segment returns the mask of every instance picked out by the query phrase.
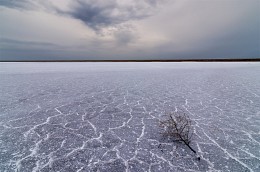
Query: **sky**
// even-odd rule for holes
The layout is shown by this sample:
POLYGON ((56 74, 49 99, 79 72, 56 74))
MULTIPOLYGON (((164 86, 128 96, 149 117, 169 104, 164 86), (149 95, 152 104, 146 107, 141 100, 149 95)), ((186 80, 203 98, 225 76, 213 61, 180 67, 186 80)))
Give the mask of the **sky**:
POLYGON ((0 0, 0 60, 163 60, 186 59, 214 59, 237 58, 260 58, 260 0, 0 0))

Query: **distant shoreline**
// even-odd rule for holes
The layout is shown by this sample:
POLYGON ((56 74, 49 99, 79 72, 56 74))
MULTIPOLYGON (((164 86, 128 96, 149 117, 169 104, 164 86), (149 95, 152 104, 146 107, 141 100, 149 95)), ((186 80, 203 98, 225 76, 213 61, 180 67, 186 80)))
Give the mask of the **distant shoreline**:
POLYGON ((253 59, 185 59, 167 60, 0 60, 0 62, 260 62, 260 58, 255 58, 253 59))

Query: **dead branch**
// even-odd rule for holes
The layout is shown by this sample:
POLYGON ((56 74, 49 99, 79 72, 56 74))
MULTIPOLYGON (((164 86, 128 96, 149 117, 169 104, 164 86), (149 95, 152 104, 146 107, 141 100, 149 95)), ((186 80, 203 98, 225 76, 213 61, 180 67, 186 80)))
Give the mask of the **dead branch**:
POLYGON ((184 143, 188 148, 196 154, 196 152, 190 145, 191 139, 192 141, 193 132, 191 122, 191 120, 188 115, 187 115, 183 112, 173 112, 169 114, 167 119, 163 121, 160 121, 160 125, 163 129, 162 135, 164 136, 162 137, 169 137, 175 141, 180 141, 184 143))

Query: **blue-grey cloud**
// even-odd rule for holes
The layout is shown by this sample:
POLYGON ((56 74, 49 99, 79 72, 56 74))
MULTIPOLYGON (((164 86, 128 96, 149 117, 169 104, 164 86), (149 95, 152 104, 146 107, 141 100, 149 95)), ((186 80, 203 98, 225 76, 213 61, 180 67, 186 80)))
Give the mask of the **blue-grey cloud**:
POLYGON ((0 38, 0 60, 41 60, 46 59, 44 60, 64 59, 68 59, 72 56, 70 51, 66 49, 68 49, 68 47, 66 47, 50 42, 35 41, 19 40, 7 38, 0 38))
POLYGON ((24 60, 29 59, 33 60, 35 58, 43 58, 47 57, 51 55, 54 57, 55 52, 59 52, 57 50, 62 51, 60 50, 64 51, 65 47, 49 42, 32 41, 18 40, 6 38, 0 38, 0 60, 4 60, 7 58, 10 60, 16 60, 19 55, 19 59, 24 60))
POLYGON ((32 5, 31 1, 29 0, 1 0, 0 2, 0 6, 4 6, 10 8, 25 9, 27 9, 31 7, 32 5))
POLYGON ((0 6, 4 6, 12 8, 21 7, 25 6, 24 5, 24 2, 26 1, 21 0, 20 2, 16 0, 1 0, 0 2, 0 6))
POLYGON ((1 48, 9 46, 13 47, 14 46, 31 46, 29 47, 33 46, 48 47, 58 46, 59 45, 49 42, 44 42, 30 41, 18 40, 7 38, 0 38, 0 42, 1 48))

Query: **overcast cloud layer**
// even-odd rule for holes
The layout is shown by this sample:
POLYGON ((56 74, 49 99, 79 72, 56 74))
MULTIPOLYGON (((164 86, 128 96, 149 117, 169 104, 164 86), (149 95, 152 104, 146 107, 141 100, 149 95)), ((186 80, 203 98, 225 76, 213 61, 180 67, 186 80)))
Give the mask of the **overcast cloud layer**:
POLYGON ((124 60, 171 59, 232 58, 260 58, 260 0, 254 0, 136 0, 25 0, 0 0, 0 60, 65 60, 70 59, 74 60, 81 59, 101 60, 116 59, 124 60))

